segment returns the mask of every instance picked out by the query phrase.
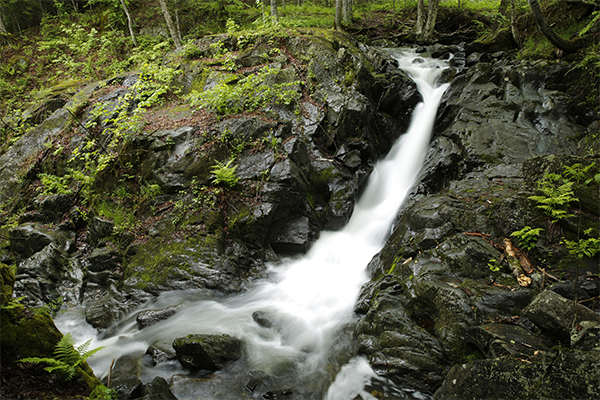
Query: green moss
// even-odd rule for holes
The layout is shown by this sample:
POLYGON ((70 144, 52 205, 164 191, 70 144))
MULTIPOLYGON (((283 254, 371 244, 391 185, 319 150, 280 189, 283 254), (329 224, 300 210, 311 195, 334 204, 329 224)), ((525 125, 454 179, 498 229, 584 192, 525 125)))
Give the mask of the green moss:
POLYGON ((189 279, 189 275, 196 276, 200 275, 194 268, 195 263, 210 267, 220 241, 215 235, 209 235, 205 237, 191 238, 181 242, 162 243, 160 239, 154 239, 145 244, 129 262, 124 273, 123 282, 133 277, 135 287, 143 290, 151 287, 163 285, 172 280, 183 279, 189 279))

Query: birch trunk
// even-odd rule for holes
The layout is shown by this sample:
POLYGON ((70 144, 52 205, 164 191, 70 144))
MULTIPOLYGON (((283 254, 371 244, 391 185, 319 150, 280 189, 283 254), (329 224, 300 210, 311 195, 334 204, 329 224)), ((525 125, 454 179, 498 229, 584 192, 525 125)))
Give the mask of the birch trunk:
POLYGON ((427 41, 432 38, 436 21, 439 3, 440 0, 430 0, 428 8, 427 21, 424 29, 423 36, 423 40, 427 41))
POLYGON ((417 20, 415 29, 415 33, 419 38, 422 34, 423 32, 424 6, 424 0, 418 0, 417 13, 417 20))
POLYGON ((275 25, 278 24, 278 13, 276 0, 270 0, 271 12, 272 23, 275 25))
POLYGON ((177 48, 181 47, 181 43, 175 29, 171 15, 169 11, 166 3, 165 0, 159 0, 160 5, 166 22, 168 28, 172 39, 176 47, 177 48))
POLYGON ((341 31, 342 29, 342 8, 343 8, 342 4, 343 0, 336 0, 335 7, 335 27, 336 29, 341 31))
POLYGON ((133 21, 127 6, 124 0, 120 0, 123 10, 126 15, 128 23, 128 27, 131 38, 134 45, 136 47, 138 46, 137 41, 134 34, 133 27, 133 21))

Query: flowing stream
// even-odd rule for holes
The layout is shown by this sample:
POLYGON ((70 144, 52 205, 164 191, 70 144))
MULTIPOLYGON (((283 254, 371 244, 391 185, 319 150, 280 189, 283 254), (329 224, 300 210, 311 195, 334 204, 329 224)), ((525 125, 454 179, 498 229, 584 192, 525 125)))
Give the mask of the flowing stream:
POLYGON ((350 358, 352 324, 356 320, 353 310, 360 288, 368 280, 364 269, 374 255, 383 247, 400 206, 414 182, 425 159, 438 106, 447 84, 436 87, 436 82, 447 62, 422 58, 413 52, 394 49, 389 52, 398 60, 400 68, 410 75, 417 85, 424 101, 415 108, 410 128, 397 142, 386 157, 377 164, 347 226, 339 232, 324 232, 305 255, 300 258, 290 258, 270 267, 270 279, 256 284, 242 294, 217 299, 202 297, 193 292, 166 293, 142 309, 157 309, 180 304, 180 310, 170 318, 138 331, 134 317, 121 324, 114 337, 99 339, 97 332, 83 321, 80 310, 72 310, 56 317, 56 324, 62 332, 70 332, 78 344, 92 338, 92 348, 102 346, 106 347, 88 361, 98 377, 106 376, 113 359, 132 352, 145 352, 148 347, 157 341, 172 342, 175 338, 194 333, 227 334, 243 339, 246 357, 229 367, 208 377, 188 374, 175 360, 152 367, 147 357, 142 359, 143 369, 142 381, 149 382, 155 376, 172 377, 172 391, 180 399, 245 399, 260 398, 266 391, 291 390, 290 399, 352 400, 360 393, 365 400, 374 398, 363 389, 376 376, 363 357, 350 358), (260 327, 251 315, 258 311, 272 323, 271 327, 260 327), (257 376, 261 377, 254 393, 246 387, 257 376))

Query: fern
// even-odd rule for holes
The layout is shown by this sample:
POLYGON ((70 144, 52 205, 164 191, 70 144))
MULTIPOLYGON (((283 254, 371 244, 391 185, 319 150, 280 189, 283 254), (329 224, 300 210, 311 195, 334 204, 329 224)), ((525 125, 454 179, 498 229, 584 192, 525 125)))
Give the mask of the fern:
POLYGON ((76 369, 103 347, 99 347, 88 351, 88 349, 91 343, 91 339, 79 346, 74 347, 74 342, 70 333, 66 333, 60 340, 55 347, 54 354, 55 358, 46 358, 30 357, 21 359, 20 362, 26 362, 38 364, 44 363, 49 365, 43 369, 50 373, 56 373, 59 377, 65 381, 71 380, 75 374, 76 369))
POLYGON ((531 196, 528 198, 538 203, 537 207, 543 210, 547 215, 551 217, 553 222, 573 216, 574 215, 567 213, 571 203, 578 200, 574 196, 574 192, 573 188, 574 182, 562 179, 563 184, 560 184, 562 176, 555 174, 547 174, 544 180, 540 181, 538 185, 538 189, 543 195, 531 196))

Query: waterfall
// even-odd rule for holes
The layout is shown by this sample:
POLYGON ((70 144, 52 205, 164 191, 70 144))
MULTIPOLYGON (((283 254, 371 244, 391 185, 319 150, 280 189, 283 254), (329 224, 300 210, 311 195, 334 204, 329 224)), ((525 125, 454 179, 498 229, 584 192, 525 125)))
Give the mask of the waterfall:
MULTIPOLYGON (((349 360, 343 352, 349 353, 349 327, 355 320, 353 310, 360 288, 367 280, 365 267, 375 254, 382 248, 402 202, 415 181, 426 155, 437 110, 441 97, 448 85, 434 86, 446 63, 440 60, 424 59, 409 51, 389 50, 402 68, 416 83, 424 100, 415 109, 409 129, 396 143, 385 158, 377 163, 349 222, 343 230, 335 232, 323 232, 304 257, 287 259, 269 267, 271 278, 238 295, 217 299, 198 298, 193 292, 167 293, 145 309, 161 308, 176 304, 181 305, 179 311, 168 319, 139 331, 133 321, 121 327, 115 336, 102 340, 96 339, 94 330, 82 323, 81 318, 68 313, 56 318, 57 325, 63 332, 70 331, 79 343, 94 337, 93 345, 106 347, 88 361, 98 376, 106 375, 112 359, 133 351, 145 349, 158 340, 170 341, 191 333, 229 334, 243 340, 246 354, 243 367, 235 365, 215 374, 212 379, 193 381, 178 378, 171 388, 179 400, 201 398, 222 399, 258 398, 245 389, 249 371, 261 371, 268 375, 273 389, 292 389, 295 399, 349 400, 362 392, 374 374, 364 358, 358 357, 349 360), (251 315, 258 310, 272 322, 272 327, 260 327, 251 315)), ((153 368, 148 366, 142 380, 146 382, 159 375, 169 378, 175 374, 187 374, 181 367, 174 363, 153 368)), ((363 399, 372 398, 368 393, 363 393, 363 399)))

